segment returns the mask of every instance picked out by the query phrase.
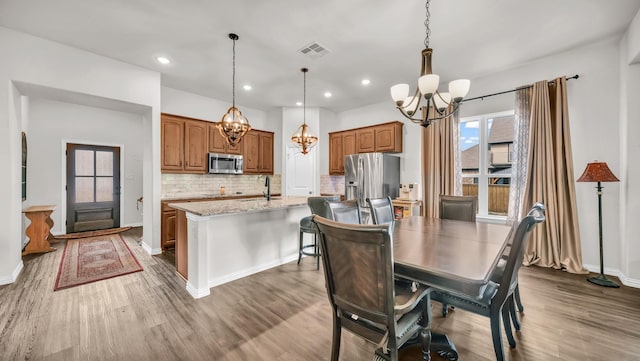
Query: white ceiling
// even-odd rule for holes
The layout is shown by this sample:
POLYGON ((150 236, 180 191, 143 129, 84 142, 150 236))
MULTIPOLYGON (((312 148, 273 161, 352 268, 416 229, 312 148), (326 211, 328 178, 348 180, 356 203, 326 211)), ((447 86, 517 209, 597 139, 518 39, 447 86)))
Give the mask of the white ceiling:
MULTIPOLYGON (((420 68, 420 52, 423 47, 425 11, 423 1, 355 0, 111 0, 0 0, 0 25, 161 72, 163 85, 231 102, 231 75, 232 41, 227 37, 230 32, 238 33, 236 98, 238 104, 261 109, 293 106, 302 99, 302 67, 307 67, 307 106, 341 111, 390 99, 388 87, 401 81, 414 85, 420 68), (300 54, 298 50, 312 41, 319 42, 331 51, 317 60, 300 54), (153 58, 158 55, 166 55, 174 61, 169 67, 160 66, 153 58), (246 82, 254 87, 249 93, 241 89, 246 82), (359 82, 365 77, 372 80, 367 88, 359 82), (328 89, 334 96, 326 100, 322 95, 328 89)), ((431 30, 430 45, 434 49, 433 72, 440 74, 442 83, 462 77, 471 79, 521 65, 532 60, 622 33, 640 8, 640 0, 434 0, 431 4, 431 30)))

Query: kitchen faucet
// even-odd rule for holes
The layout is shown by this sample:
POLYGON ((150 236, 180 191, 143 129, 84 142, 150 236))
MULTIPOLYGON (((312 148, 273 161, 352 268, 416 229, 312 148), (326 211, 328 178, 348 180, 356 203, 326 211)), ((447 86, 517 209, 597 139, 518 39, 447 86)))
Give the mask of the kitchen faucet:
POLYGON ((268 202, 271 198, 270 189, 270 180, 269 176, 266 176, 265 183, 266 188, 267 186, 267 190, 265 196, 268 202))

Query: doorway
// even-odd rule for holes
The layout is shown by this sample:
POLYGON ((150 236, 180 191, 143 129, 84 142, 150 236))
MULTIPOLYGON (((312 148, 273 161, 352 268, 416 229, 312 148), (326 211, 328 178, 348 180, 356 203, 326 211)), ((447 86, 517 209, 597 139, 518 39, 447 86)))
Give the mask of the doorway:
POLYGON ((307 155, 301 153, 298 147, 287 147, 286 162, 286 194, 290 196, 310 196, 316 194, 315 190, 317 174, 316 171, 316 148, 312 148, 307 155))
POLYGON ((66 233, 71 233, 120 227, 120 148, 116 147, 68 143, 66 149, 67 173, 66 182, 67 204, 66 233))

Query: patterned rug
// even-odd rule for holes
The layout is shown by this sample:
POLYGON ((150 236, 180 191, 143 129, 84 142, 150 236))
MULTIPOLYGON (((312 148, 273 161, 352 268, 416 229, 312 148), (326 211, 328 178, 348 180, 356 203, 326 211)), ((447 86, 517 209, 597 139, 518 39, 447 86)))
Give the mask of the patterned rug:
POLYGON ((70 239, 66 243, 55 284, 54 291, 136 272, 143 270, 124 240, 119 234, 114 234, 80 239, 70 239))

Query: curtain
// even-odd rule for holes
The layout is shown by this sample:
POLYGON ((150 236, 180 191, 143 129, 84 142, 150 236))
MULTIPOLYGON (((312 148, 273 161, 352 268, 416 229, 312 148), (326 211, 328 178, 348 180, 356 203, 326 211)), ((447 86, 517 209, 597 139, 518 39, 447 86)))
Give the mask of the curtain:
POLYGON ((511 182, 509 192, 509 202, 508 209, 507 224, 512 225, 522 217, 522 200, 527 178, 527 167, 529 136, 529 122, 531 110, 530 106, 531 90, 531 86, 516 89, 515 107, 514 112, 515 117, 514 122, 514 132, 513 151, 511 173, 511 182))
POLYGON ((581 253, 581 243, 578 225, 573 166, 569 125, 566 86, 566 77, 556 78, 550 86, 546 80, 533 84, 531 99, 530 130, 527 167, 527 179, 522 202, 524 209, 528 209, 538 200, 546 205, 546 221, 535 228, 527 245, 523 264, 562 269, 572 273, 587 273, 582 264, 581 253))
POLYGON ((459 121, 458 112, 453 115, 437 121, 422 130, 422 142, 423 198, 424 216, 429 217, 439 218, 439 194, 445 194, 450 195, 461 194, 460 156, 459 147, 458 125, 459 121))

